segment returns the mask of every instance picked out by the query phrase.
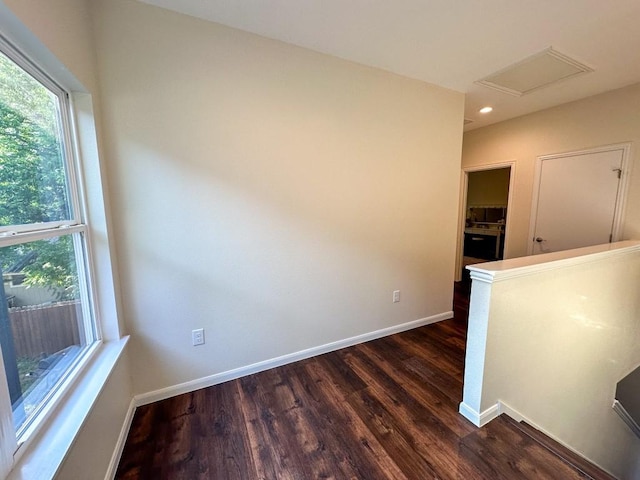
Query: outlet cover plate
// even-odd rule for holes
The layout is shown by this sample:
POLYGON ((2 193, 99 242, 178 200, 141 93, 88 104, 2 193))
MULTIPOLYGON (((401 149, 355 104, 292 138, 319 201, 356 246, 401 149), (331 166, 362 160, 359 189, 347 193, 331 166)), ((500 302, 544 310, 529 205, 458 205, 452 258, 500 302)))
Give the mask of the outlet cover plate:
POLYGON ((200 329, 196 329, 192 330, 192 342, 193 346, 203 345, 205 342, 204 334, 204 330, 205 329, 201 328, 200 329))

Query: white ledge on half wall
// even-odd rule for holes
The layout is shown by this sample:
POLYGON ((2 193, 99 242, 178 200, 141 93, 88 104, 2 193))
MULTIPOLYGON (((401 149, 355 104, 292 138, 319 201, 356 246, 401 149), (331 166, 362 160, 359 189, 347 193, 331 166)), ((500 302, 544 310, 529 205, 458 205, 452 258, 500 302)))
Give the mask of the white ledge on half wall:
POLYGON ((458 411, 479 428, 504 413, 519 421, 523 419, 535 428, 618 478, 637 478, 640 444, 624 422, 611 410, 616 383, 640 363, 640 354, 637 347, 640 330, 637 290, 640 277, 640 240, 620 242, 469 266, 472 280, 462 400, 458 411))
POLYGON ((604 260, 619 255, 626 254, 634 250, 640 250, 640 239, 623 241, 549 253, 515 258, 505 260, 472 265, 466 267, 470 272, 471 279, 491 283, 513 278, 534 274, 538 272, 568 267, 574 265, 604 260))

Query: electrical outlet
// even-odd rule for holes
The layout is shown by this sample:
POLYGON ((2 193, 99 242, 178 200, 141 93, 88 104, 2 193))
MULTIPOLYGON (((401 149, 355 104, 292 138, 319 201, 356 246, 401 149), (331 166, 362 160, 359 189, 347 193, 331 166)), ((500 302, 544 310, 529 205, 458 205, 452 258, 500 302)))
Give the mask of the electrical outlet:
POLYGON ((205 343, 204 330, 203 328, 199 328, 201 329, 196 329, 192 330, 192 342, 193 346, 196 346, 201 345, 205 343))
POLYGON ((393 303, 397 303, 400 302, 400 290, 397 290, 393 291, 393 303))

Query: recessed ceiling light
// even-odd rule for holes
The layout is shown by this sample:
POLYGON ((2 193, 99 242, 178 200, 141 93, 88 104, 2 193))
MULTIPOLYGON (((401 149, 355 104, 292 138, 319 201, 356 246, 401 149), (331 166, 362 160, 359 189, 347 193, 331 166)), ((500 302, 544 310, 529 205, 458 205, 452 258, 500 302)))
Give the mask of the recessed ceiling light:
POLYGON ((489 106, 485 106, 479 110, 480 113, 485 114, 489 113, 493 111, 493 108, 489 106))

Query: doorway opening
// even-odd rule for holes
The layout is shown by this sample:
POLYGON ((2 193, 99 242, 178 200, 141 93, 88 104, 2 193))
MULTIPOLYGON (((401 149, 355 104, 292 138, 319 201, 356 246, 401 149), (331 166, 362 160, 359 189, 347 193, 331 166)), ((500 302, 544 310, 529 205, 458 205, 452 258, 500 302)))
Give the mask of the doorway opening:
POLYGON ((493 165, 468 168, 463 170, 462 189, 462 197, 460 217, 460 231, 456 280, 464 280, 467 275, 465 268, 468 265, 504 259, 509 231, 509 205, 512 192, 512 187, 514 163, 505 163, 493 165))

